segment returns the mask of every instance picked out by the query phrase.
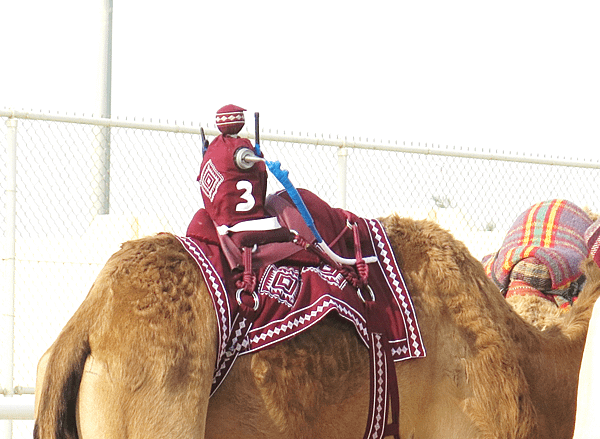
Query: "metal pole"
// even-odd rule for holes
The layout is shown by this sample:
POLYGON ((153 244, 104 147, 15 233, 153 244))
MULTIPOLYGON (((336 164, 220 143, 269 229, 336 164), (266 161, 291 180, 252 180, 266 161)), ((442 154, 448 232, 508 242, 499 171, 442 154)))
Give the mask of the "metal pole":
MULTIPOLYGON (((100 51, 98 70, 98 95, 99 117, 111 119, 111 82, 112 60, 112 22, 113 0, 101 0, 101 8, 100 51)), ((94 211, 98 214, 108 214, 110 209, 110 127, 96 126, 94 130, 94 168, 93 172, 94 198, 94 211)))
POLYGON ((0 419, 6 420, 2 422, 10 423, 13 420, 34 420, 34 413, 35 399, 34 395, 21 395, 8 398, 0 398, 0 419))
MULTIPOLYGON (((3 264, 5 282, 0 303, 0 327, 4 348, 0 355, 1 367, 0 372, 1 378, 0 387, 5 397, 12 397, 14 393, 14 313, 15 291, 15 268, 16 252, 15 248, 16 226, 16 163, 17 141, 17 130, 18 120, 10 117, 6 122, 8 129, 6 134, 7 142, 7 162, 6 201, 7 208, 6 219, 5 255, 3 257, 3 264)), ((3 421, 0 430, 6 439, 12 438, 12 421, 3 421)))
POLYGON ((343 146, 338 149, 338 207, 344 209, 346 208, 347 180, 347 162, 348 150, 345 145, 345 140, 343 146))

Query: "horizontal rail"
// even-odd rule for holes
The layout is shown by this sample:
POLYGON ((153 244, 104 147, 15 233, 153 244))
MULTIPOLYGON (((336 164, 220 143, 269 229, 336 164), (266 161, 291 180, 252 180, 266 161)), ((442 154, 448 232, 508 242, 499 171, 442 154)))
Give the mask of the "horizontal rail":
MULTIPOLYGON (((327 146, 342 148, 384 151, 476 159, 572 167, 600 169, 600 161, 588 161, 581 159, 549 157, 531 154, 527 155, 509 154, 503 152, 481 151, 473 149, 458 147, 444 147, 429 145, 422 146, 418 143, 411 142, 410 144, 394 142, 371 142, 345 138, 329 138, 267 133, 261 132, 261 140, 268 141, 327 146)), ((82 117, 45 113, 38 113, 6 109, 0 109, 0 117, 94 125, 109 127, 150 130, 177 133, 200 134, 200 126, 172 125, 168 124, 90 117, 82 117)), ((218 130, 208 127, 204 129, 206 135, 215 136, 220 134, 218 130)), ((242 136, 254 140, 254 133, 243 131, 242 136)))
MULTIPOLYGON (((19 119, 48 121, 81 124, 109 127, 139 129, 179 133, 200 134, 200 127, 187 126, 183 125, 173 125, 158 123, 123 120, 92 117, 86 117, 74 116, 46 113, 40 113, 12 110, 0 109, 0 116, 19 119)), ((215 129, 205 129, 206 133, 210 135, 217 135, 220 133, 215 129)))
POLYGON ((0 388, 0 395, 6 395, 4 396, 13 395, 17 395, 34 394, 36 388, 32 387, 16 386, 13 391, 14 392, 9 392, 8 390, 4 388, 0 388))
POLYGON ((0 420, 34 420, 34 406, 35 404, 34 395, 18 395, 20 396, 4 397, 0 397, 0 420))

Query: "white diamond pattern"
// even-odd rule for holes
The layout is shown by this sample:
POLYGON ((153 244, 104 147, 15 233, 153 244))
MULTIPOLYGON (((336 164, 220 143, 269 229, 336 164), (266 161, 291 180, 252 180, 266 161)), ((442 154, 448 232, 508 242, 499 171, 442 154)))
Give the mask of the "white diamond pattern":
POLYGON ((367 221, 370 227, 372 234, 377 242, 377 246, 379 249, 380 259, 389 278, 394 280, 392 282, 393 291, 400 303, 405 316, 406 327, 408 337, 413 340, 412 346, 416 356, 421 356, 421 352, 420 348, 422 344, 418 329, 412 317, 413 314, 412 303, 407 301, 406 287, 399 270, 396 275, 395 259, 393 262, 387 255, 391 253, 391 247, 387 238, 381 231, 382 224, 377 220, 369 219, 367 221))
MULTIPOLYGON (((255 345, 260 344, 261 346, 267 343, 277 335, 286 334, 304 327, 328 312, 334 307, 342 317, 344 316, 352 321, 362 338, 366 341, 368 333, 367 329, 361 316, 354 311, 345 306, 344 302, 331 298, 326 300, 308 313, 301 315, 294 319, 286 322, 282 322, 280 325, 266 331, 250 337, 251 344, 255 345)), ((252 352, 260 348, 253 348, 247 352, 252 352)))
POLYGON ((223 175, 220 173, 210 158, 205 164, 201 172, 200 181, 201 190, 206 197, 212 202, 221 184, 223 183, 224 179, 223 175))
MULTIPOLYGON (((223 371, 227 366, 227 360, 231 357, 231 353, 227 351, 227 346, 230 336, 229 303, 226 297, 225 289, 217 272, 201 249, 191 238, 185 237, 177 237, 182 244, 184 248, 194 259, 201 269, 204 279, 212 294, 215 311, 217 315, 217 320, 221 322, 219 334, 220 340, 215 371, 213 378, 213 393, 220 382, 218 378, 222 376, 223 371)), ((231 362, 235 359, 236 358, 231 358, 231 362)))
POLYGON ((216 121, 217 123, 221 123, 238 122, 245 121, 244 115, 240 113, 225 113, 222 115, 217 115, 216 117, 216 121))
POLYGON ((383 432, 385 401, 387 397, 387 393, 385 371, 385 353, 383 349, 383 345, 381 339, 381 334, 376 333, 372 333, 371 336, 374 340, 370 348, 375 350, 374 356, 377 360, 375 364, 376 368, 375 374, 377 378, 375 379, 377 385, 375 391, 376 394, 374 412, 374 418, 375 422, 371 429, 370 439, 380 439, 383 432))

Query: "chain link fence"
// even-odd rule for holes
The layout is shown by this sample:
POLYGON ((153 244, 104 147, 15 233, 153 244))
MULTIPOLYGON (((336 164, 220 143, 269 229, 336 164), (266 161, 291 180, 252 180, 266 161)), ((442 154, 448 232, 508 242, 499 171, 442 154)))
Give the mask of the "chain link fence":
MULTIPOLYGON (((29 389, 34 387, 37 362, 85 297, 96 276, 108 258, 123 241, 163 231, 184 235, 190 219, 203 204, 196 179, 201 161, 200 126, 170 125, 25 113, 0 110, 0 182, 5 190, 1 194, 0 227, 3 237, 2 301, 4 311, 10 306, 10 298, 14 291, 14 340, 0 333, 1 354, 13 352, 12 386, 29 389), (11 149, 16 146, 16 191, 11 190, 11 149), (12 229, 11 215, 14 219, 15 254, 9 254, 12 229), (11 196, 16 198, 16 211, 10 212, 11 196), (14 260, 14 283, 10 271, 14 260)), ((513 220, 530 205, 550 198, 566 198, 594 212, 600 212, 600 162, 568 161, 392 143, 387 144, 343 138, 321 138, 262 131, 261 147, 268 159, 280 160, 295 185, 309 189, 334 206, 344 207, 364 217, 379 217, 395 212, 416 218, 427 218, 438 222, 467 244, 473 254, 479 258, 497 249, 513 220)), ((31 437, 33 421, 12 421, 13 437, 31 437)), ((277 181, 269 177, 270 192, 282 189, 277 181)), ((218 133, 214 128, 204 127, 210 138, 218 133)), ((4 386, 3 393, 13 393, 4 386)))

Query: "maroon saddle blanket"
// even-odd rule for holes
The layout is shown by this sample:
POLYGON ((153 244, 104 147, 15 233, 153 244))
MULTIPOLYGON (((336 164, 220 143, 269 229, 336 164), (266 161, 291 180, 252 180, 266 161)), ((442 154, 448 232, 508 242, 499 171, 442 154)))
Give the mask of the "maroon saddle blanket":
MULTIPOLYGON (((219 247, 219 240, 212 222, 202 208, 192 220, 186 236, 178 238, 187 251, 197 262, 210 292, 219 325, 219 341, 212 393, 217 389, 238 356, 260 350, 287 339, 311 327, 332 312, 353 323, 360 338, 369 347, 366 308, 364 302, 338 268, 325 264, 311 264, 306 266, 296 263, 301 258, 287 257, 291 264, 274 262, 260 268, 256 290, 260 305, 252 322, 240 316, 236 294, 235 278, 239 276, 219 247)), ((315 221, 317 229, 326 243, 334 243, 331 248, 342 257, 354 258, 353 232, 345 233, 342 239, 337 239, 349 222, 355 222, 359 228, 363 257, 376 256, 378 261, 370 264, 368 282, 374 293, 379 313, 377 320, 386 331, 393 360, 398 361, 426 356, 413 304, 382 224, 376 219, 359 218, 341 209, 335 209, 310 192, 301 189, 302 196, 315 221)), ((285 193, 270 196, 268 203, 273 213, 277 214, 282 225, 293 228, 309 242, 314 238, 306 226, 298 225, 298 214, 285 193)))

